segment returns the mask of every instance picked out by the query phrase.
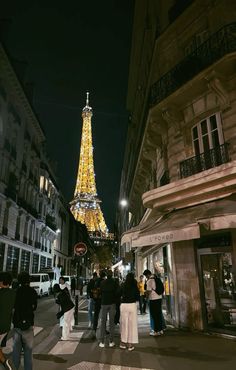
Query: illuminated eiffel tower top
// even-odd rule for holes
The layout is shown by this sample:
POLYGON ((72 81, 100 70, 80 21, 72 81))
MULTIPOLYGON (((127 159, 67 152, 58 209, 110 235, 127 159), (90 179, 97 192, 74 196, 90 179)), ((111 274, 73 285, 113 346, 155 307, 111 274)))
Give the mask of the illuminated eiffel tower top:
POLYGON ((71 206, 71 211, 75 219, 86 225, 88 231, 91 236, 95 236, 97 235, 107 237, 108 231, 100 206, 101 201, 98 199, 97 195, 95 177, 94 169, 93 150, 92 139, 91 118, 93 114, 92 109, 89 105, 89 94, 87 91, 86 105, 82 111, 83 124, 81 142, 79 164, 77 178, 74 195, 74 199, 70 202, 71 206))

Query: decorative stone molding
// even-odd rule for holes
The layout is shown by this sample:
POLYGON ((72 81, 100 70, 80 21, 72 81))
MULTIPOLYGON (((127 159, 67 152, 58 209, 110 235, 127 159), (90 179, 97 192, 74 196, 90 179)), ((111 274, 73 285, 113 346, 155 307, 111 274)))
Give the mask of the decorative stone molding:
POLYGON ((168 126, 170 127, 174 127, 176 134, 179 134, 181 130, 181 126, 180 122, 183 120, 183 116, 181 112, 177 109, 174 107, 167 107, 162 109, 162 117, 164 120, 168 125, 166 128, 166 131, 168 131, 168 126))
POLYGON ((209 89, 215 94, 219 101, 220 105, 222 109, 225 109, 230 107, 230 101, 229 96, 224 86, 223 85, 222 79, 221 79, 217 76, 216 75, 214 71, 209 75, 210 76, 205 77, 209 89))

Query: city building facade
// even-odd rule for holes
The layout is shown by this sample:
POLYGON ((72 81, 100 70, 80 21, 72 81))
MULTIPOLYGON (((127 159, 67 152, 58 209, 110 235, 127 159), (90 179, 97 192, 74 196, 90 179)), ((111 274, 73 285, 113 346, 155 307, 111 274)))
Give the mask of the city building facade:
POLYGON ((46 139, 43 130, 26 93, 22 82, 16 72, 2 44, 0 50, 0 166, 0 270, 12 272, 15 278, 20 271, 26 271, 33 273, 59 266, 63 273, 70 274, 74 270, 72 262, 73 254, 73 247, 77 242, 88 238, 87 231, 72 218, 69 207, 66 203, 59 189, 52 169, 44 149, 46 139))
POLYGON ((231 333, 236 332, 236 173, 236 91, 235 87, 236 33, 236 4, 230 1, 214 0, 175 1, 169 0, 144 2, 137 0, 135 6, 127 104, 130 114, 127 142, 119 196, 128 200, 128 206, 122 210, 120 223, 121 243, 121 255, 125 256, 131 253, 137 276, 146 268, 161 273, 165 284, 165 310, 167 319, 175 326, 197 330, 209 330, 231 333))

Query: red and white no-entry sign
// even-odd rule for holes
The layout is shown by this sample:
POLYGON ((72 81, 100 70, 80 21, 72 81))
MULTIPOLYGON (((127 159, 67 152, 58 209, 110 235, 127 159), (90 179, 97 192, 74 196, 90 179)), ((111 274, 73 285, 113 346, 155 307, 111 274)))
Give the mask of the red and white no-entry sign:
POLYGON ((74 249, 74 254, 78 256, 84 256, 87 252, 87 248, 86 244, 82 242, 79 242, 75 244, 74 249))

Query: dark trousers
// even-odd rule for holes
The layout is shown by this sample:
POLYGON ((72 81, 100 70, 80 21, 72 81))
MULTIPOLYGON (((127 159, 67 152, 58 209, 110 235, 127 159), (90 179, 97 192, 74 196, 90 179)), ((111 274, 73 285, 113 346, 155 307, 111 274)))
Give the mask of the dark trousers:
POLYGON ((151 300, 149 301, 150 309, 150 313, 153 319, 154 325, 154 331, 157 332, 161 331, 163 329, 162 314, 162 299, 158 299, 156 300, 151 300))
POLYGON ((146 300, 144 295, 140 295, 139 300, 139 309, 141 314, 146 312, 146 300))
POLYGON ((116 311, 115 315, 114 322, 116 325, 120 322, 120 302, 118 303, 116 303, 116 311))
POLYGON ((101 307, 101 300, 99 299, 95 299, 94 302, 94 309, 93 326, 93 330, 97 330, 99 315, 101 307))

